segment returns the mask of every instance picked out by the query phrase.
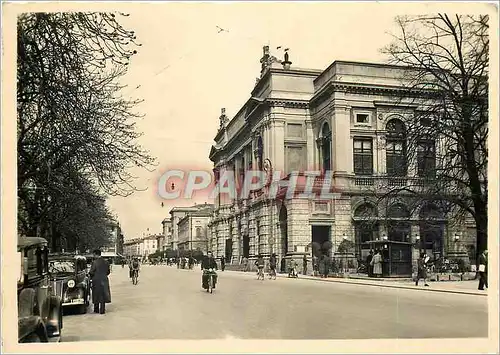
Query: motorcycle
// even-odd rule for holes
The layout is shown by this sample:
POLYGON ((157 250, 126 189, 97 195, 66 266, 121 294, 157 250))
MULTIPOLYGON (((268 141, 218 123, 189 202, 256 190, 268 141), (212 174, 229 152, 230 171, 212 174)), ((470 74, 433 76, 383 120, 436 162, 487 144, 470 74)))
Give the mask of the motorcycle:
POLYGON ((216 284, 215 279, 215 278, 217 275, 213 268, 208 270, 204 270, 203 273, 204 276, 208 276, 207 285, 205 288, 207 292, 213 293, 213 289, 214 289, 216 284))

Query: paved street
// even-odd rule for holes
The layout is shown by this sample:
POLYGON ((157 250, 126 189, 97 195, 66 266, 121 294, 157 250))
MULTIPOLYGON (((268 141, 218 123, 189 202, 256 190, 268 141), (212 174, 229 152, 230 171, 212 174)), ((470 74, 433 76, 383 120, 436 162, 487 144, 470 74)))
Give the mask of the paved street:
POLYGON ((216 338, 321 339, 380 338, 487 337, 487 297, 357 285, 282 278, 275 280, 257 281, 254 273, 219 272, 219 284, 213 295, 201 290, 201 270, 181 270, 165 266, 143 266, 138 285, 134 286, 128 279, 128 269, 114 266, 111 278, 112 303, 107 306, 107 314, 68 315, 64 317, 63 342, 130 339, 212 339, 216 338))

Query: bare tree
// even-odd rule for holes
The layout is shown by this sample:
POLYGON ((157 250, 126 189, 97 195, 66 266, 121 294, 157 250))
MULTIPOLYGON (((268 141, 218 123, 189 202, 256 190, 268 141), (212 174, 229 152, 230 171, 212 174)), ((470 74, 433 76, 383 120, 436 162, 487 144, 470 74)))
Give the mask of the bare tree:
MULTIPOLYGON (((123 86, 120 82, 133 55, 137 53, 136 37, 133 31, 125 30, 118 22, 114 13, 93 13, 69 12, 65 13, 25 13, 18 18, 18 72, 17 89, 18 129, 18 188, 20 225, 26 231, 32 231, 35 227, 49 228, 48 221, 70 207, 64 205, 69 197, 73 204, 77 203, 79 191, 83 191, 96 203, 101 198, 94 185, 104 194, 126 196, 136 191, 130 169, 134 167, 150 169, 154 164, 154 159, 136 143, 141 134, 135 130, 135 122, 143 116, 133 111, 135 106, 141 101, 125 98, 122 94, 123 86)), ((99 207, 100 215, 105 219, 106 211, 99 207)), ((74 205, 73 213, 84 213, 74 205)))
POLYGON ((475 222, 477 233, 477 254, 487 249, 487 189, 488 88, 489 58, 488 17, 439 14, 434 16, 400 17, 396 19, 400 32, 394 36, 394 42, 383 50, 389 57, 391 63, 408 67, 402 79, 404 88, 400 98, 402 102, 418 106, 413 116, 405 118, 403 127, 395 127, 396 121, 388 125, 387 137, 388 143, 403 142, 399 149, 394 150, 394 160, 387 172, 392 182, 386 187, 387 193, 380 199, 387 202, 405 196, 412 201, 413 206, 429 203, 439 207, 442 212, 462 221, 465 216, 471 216, 475 222), (409 172, 417 178, 398 183, 396 178, 405 176, 409 172))

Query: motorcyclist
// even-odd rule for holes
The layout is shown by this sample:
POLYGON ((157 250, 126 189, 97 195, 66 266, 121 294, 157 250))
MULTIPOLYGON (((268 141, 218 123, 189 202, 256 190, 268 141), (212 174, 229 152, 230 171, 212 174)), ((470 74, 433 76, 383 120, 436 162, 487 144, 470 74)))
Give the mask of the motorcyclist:
POLYGON ((133 258, 130 263, 129 266, 129 275, 131 279, 132 277, 134 272, 137 272, 137 274, 139 273, 140 265, 138 258, 133 258))
MULTIPOLYGON (((209 251, 206 257, 204 257, 201 266, 202 271, 203 269, 202 280, 202 285, 203 289, 208 289, 208 279, 209 281, 208 273, 217 270, 217 264, 215 259, 213 256, 212 252, 209 251)), ((214 279, 214 285, 217 284, 217 275, 215 274, 213 275, 214 279)))
POLYGON ((255 265, 256 265, 258 269, 257 273, 258 275, 262 274, 263 276, 263 271, 265 264, 265 263, 264 259, 262 255, 259 255, 256 261, 255 260, 255 265))

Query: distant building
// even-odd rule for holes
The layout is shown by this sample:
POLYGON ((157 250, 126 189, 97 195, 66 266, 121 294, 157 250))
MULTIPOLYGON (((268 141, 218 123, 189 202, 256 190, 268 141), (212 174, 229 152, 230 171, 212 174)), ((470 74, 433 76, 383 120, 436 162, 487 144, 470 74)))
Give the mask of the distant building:
POLYGON ((124 239, 119 222, 115 221, 110 221, 109 226, 109 230, 110 236, 108 244, 107 244, 102 247, 102 252, 115 253, 122 255, 123 253, 123 247, 124 239))
POLYGON ((212 208, 205 208, 194 212, 190 212, 181 219, 178 224, 179 238, 178 246, 180 250, 199 250, 206 253, 208 248, 208 237, 207 228, 212 212, 212 208))
POLYGON ((173 242, 172 237, 172 231, 173 231, 172 227, 172 223, 170 218, 165 218, 162 222, 163 237, 164 237, 163 241, 162 250, 171 249, 173 249, 172 242, 173 242))
POLYGON ((125 241, 123 246, 125 256, 130 257, 134 256, 143 258, 155 253, 158 249, 159 243, 159 239, 162 239, 163 235, 159 234, 158 235, 154 234, 140 237, 125 241))
MULTIPOLYGON (((171 217, 170 219, 170 223, 172 230, 171 235, 171 239, 167 243, 167 247, 173 250, 178 250, 180 241, 179 236, 179 222, 187 215, 191 213, 197 212, 208 211, 213 211, 214 205, 205 203, 206 204, 198 204, 193 206, 183 207, 175 207, 171 209, 170 213, 171 217)), ((185 242, 186 238, 182 241, 185 242)))

